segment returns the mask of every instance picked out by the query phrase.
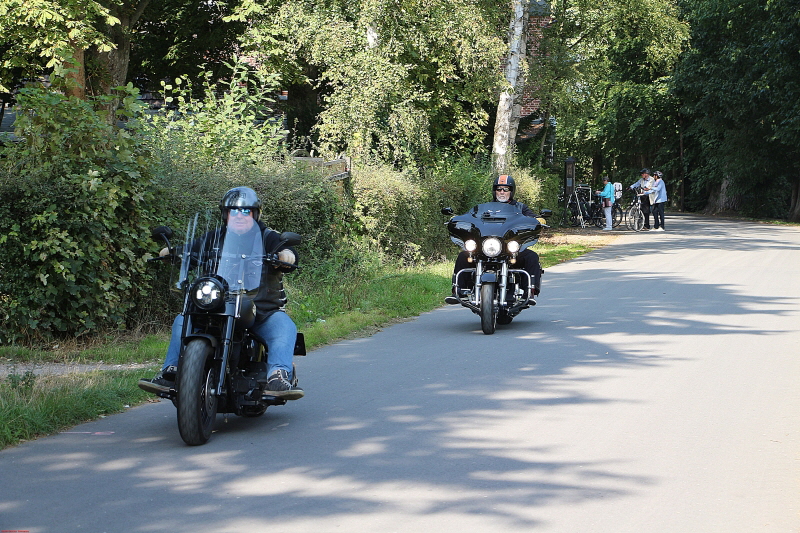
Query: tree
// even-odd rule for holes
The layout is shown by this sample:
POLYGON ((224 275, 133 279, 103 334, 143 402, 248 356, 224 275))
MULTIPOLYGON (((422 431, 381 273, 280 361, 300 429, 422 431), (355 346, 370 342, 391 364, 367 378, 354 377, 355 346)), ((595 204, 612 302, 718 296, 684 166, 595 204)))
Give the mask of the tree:
POLYGON ((797 0, 724 0, 719 2, 685 1, 685 8, 692 21, 692 47, 682 59, 674 84, 676 93, 682 100, 689 125, 687 129, 690 174, 694 182, 693 193, 708 212, 737 211, 755 215, 786 216, 791 220, 800 221, 800 158, 798 152, 800 137, 800 93, 796 81, 800 76, 800 22, 797 0), (776 206, 783 206, 782 212, 765 211, 776 206))
POLYGON ((508 52, 505 62, 504 74, 506 85, 500 93, 495 123, 493 146, 493 161, 496 174, 501 174, 505 172, 508 164, 508 151, 514 147, 516 134, 520 119, 520 98, 525 85, 524 69, 527 50, 527 40, 529 16, 529 0, 513 0, 513 14, 509 25, 508 40, 508 52))
POLYGON ((131 55, 128 79, 143 89, 157 89, 161 80, 172 80, 182 75, 195 80, 201 72, 212 72, 214 79, 227 79, 232 74, 225 63, 230 63, 238 51, 237 42, 246 29, 245 23, 237 20, 226 21, 240 2, 211 2, 203 0, 150 0, 149 4, 133 29, 131 40, 131 55))
POLYGON ((92 46, 102 53, 108 53, 115 44, 99 27, 104 25, 110 28, 119 24, 120 20, 106 7, 94 0, 0 0, 0 92, 10 92, 19 78, 35 78, 45 72, 52 72, 61 77, 66 77, 70 68, 74 82, 70 88, 82 87, 82 80, 74 75, 80 72, 82 51, 92 46))
POLYGON ((374 154, 402 165, 424 156, 433 145, 468 150, 483 150, 489 118, 487 107, 492 108, 502 73, 496 68, 503 53, 502 22, 505 9, 488 0, 426 2, 419 0, 364 0, 360 2, 340 2, 243 3, 238 16, 253 21, 252 30, 243 43, 263 62, 279 71, 288 83, 302 83, 313 89, 322 109, 313 130, 319 147, 328 153, 351 152, 374 154))
POLYGON ((601 172, 627 171, 665 158, 662 154, 664 147, 677 138, 675 110, 677 106, 667 88, 667 81, 688 38, 688 24, 680 18, 677 7, 672 0, 601 0, 597 2, 561 0, 552 3, 553 22, 545 28, 539 45, 540 53, 531 58, 531 83, 539 89, 542 115, 558 117, 558 139, 563 153, 576 156, 586 165, 591 166, 595 177, 601 172))

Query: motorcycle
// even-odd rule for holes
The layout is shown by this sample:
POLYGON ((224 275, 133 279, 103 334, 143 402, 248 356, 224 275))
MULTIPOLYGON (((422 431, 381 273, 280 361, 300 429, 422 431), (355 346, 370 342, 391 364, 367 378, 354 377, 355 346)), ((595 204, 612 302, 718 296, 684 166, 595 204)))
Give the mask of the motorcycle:
POLYGON ((514 268, 519 253, 537 242, 543 228, 548 227, 545 220, 553 214, 549 209, 542 210, 538 217, 525 216, 518 206, 499 202, 490 202, 478 205, 466 214, 455 216, 451 208, 442 208, 442 214, 452 216, 446 224, 451 240, 469 254, 468 261, 475 264, 474 268, 467 268, 454 273, 453 293, 458 302, 480 316, 483 334, 494 334, 497 324, 507 325, 523 310, 529 307, 534 284, 529 273, 522 269, 514 268))
MULTIPOLYGON (((180 249, 172 246, 173 231, 164 225, 153 230, 152 238, 166 244, 169 254, 148 261, 171 260, 173 264, 180 263, 180 270, 173 288, 183 294, 183 321, 181 352, 174 387, 167 390, 156 388, 146 380, 139 381, 140 388, 172 401, 177 409, 177 422, 181 437, 188 445, 202 445, 210 439, 217 413, 230 413, 244 417, 257 417, 263 415, 269 406, 282 405, 303 395, 277 395, 266 390, 267 374, 267 346, 249 329, 255 324, 256 308, 253 300, 261 285, 262 268, 280 266, 293 269, 297 266, 279 261, 276 252, 283 246, 294 246, 301 242, 300 235, 290 232, 281 233, 280 242, 271 250, 264 250, 262 238, 249 239, 225 238, 219 219, 210 212, 196 214, 187 226, 184 245, 180 249)), ((296 356, 306 355, 303 333, 298 333, 294 350, 296 356)))

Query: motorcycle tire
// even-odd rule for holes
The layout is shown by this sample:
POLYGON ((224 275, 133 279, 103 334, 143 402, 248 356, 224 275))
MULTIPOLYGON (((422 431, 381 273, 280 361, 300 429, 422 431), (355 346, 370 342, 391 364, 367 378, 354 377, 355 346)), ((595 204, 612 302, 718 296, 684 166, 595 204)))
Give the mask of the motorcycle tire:
POLYGON ((188 343, 185 349, 177 382, 178 393, 177 414, 179 431, 182 438, 188 445, 201 445, 206 443, 211 436, 216 417, 218 405, 218 399, 214 392, 218 384, 218 374, 216 369, 212 364, 213 348, 204 339, 194 339, 188 343))
POLYGON ((495 299, 496 285, 495 283, 484 283, 481 287, 481 297, 480 308, 481 326, 484 334, 489 335, 495 332, 497 314, 495 310, 494 299, 495 299))

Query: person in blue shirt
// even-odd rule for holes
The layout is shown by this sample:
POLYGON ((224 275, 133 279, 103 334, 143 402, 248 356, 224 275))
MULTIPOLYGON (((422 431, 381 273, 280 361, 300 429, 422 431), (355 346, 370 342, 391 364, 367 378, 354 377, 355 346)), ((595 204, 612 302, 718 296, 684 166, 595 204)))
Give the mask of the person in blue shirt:
POLYGON ((602 180, 604 185, 603 191, 596 191, 599 196, 601 197, 603 205, 603 209, 606 221, 606 227, 603 228, 604 231, 609 231, 613 229, 612 222, 612 210, 615 199, 615 192, 613 184, 609 182, 609 178, 607 176, 603 176, 602 180))
POLYGON ((667 194, 662 172, 655 170, 654 175, 655 180, 651 190, 654 194, 653 208, 652 208, 654 220, 654 231, 665 231, 664 225, 665 217, 664 212, 667 199, 667 194))

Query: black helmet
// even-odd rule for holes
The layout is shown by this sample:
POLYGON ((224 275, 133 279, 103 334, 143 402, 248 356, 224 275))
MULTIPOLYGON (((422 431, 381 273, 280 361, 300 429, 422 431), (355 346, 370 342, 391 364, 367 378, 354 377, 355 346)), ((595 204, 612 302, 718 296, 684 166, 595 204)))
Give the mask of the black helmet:
POLYGON ((643 168, 640 170, 640 174, 650 174, 650 169, 648 168, 643 168))
POLYGON ((249 208, 253 210, 253 217, 257 222, 260 217, 261 202, 254 190, 248 187, 236 187, 226 192, 221 200, 219 206, 224 220, 225 219, 227 210, 235 208, 249 208))
POLYGON ((515 192, 516 187, 514 178, 510 175, 499 175, 494 181, 492 189, 493 193, 493 199, 496 200, 496 196, 494 192, 498 186, 508 186, 511 190, 510 199, 513 199, 515 192))

